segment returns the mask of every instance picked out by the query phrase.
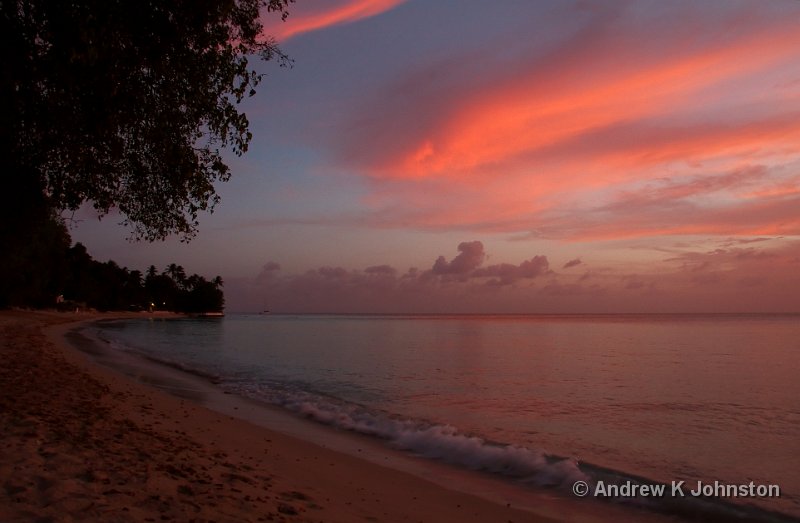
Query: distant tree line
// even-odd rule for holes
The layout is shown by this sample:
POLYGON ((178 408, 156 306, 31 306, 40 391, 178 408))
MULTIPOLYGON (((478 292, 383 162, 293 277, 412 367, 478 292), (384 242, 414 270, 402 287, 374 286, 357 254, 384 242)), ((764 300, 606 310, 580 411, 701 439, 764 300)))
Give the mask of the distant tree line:
POLYGON ((24 252, 17 250, 5 253, 0 259, 0 266, 11 271, 2 273, 4 277, 0 279, 0 307, 17 306, 42 308, 47 307, 71 308, 88 307, 103 311, 136 310, 163 310, 188 313, 219 312, 224 308, 223 280, 218 276, 210 281, 196 274, 187 276, 183 267, 173 263, 160 272, 152 264, 144 275, 141 271, 121 267, 114 261, 101 262, 94 260, 81 243, 70 246, 71 240, 63 223, 52 217, 48 219, 43 218, 34 235, 22 244, 24 252))
MULTIPOLYGON (((165 271, 159 274, 155 266, 150 266, 143 281, 139 273, 140 288, 146 298, 147 306, 160 309, 191 313, 210 312, 218 312, 223 309, 224 299, 222 290, 223 282, 221 277, 217 276, 210 281, 201 276, 194 274, 187 276, 182 266, 173 263, 168 266, 165 271)), ((139 271, 131 271, 130 276, 139 271)))

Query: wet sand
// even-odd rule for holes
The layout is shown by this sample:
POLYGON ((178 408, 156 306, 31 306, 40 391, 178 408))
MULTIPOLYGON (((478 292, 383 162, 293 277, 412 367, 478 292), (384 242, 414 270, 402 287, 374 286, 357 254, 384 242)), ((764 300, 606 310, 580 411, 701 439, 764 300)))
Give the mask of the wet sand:
POLYGON ((338 522, 377 521, 483 522, 614 521, 627 514, 629 520, 660 520, 657 516, 582 500, 542 496, 525 510, 447 488, 400 470, 387 467, 209 409, 195 401, 170 395, 100 365, 66 343, 63 337, 78 323, 120 315, 0 311, 0 430, 0 522, 96 521, 188 521, 205 522, 280 521, 338 522))

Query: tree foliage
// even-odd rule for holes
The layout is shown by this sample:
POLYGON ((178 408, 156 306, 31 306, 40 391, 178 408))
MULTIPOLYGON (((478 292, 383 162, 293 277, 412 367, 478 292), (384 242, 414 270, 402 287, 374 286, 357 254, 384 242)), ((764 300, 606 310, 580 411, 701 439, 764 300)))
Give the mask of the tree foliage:
POLYGON ((252 95, 262 78, 250 64, 253 57, 289 63, 272 38, 263 36, 259 13, 262 8, 286 15, 285 9, 292 0, 0 0, 0 36, 5 50, 0 81, 1 114, 0 155, 4 177, 30 177, 35 190, 21 191, 18 197, 44 200, 52 209, 75 210, 88 201, 102 215, 116 208, 136 237, 153 241, 175 233, 188 240, 196 233, 199 212, 211 210, 218 201, 213 182, 228 180, 231 174, 220 153, 225 147, 240 155, 246 151, 251 138, 246 115, 238 110, 238 103, 252 95))

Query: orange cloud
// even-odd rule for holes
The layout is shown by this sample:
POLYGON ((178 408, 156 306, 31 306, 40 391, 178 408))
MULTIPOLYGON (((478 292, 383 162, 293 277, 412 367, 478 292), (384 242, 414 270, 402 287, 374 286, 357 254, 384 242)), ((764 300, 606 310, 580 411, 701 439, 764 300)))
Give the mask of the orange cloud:
MULTIPOLYGON (((665 60, 642 66, 615 66, 611 60, 607 69, 583 74, 574 72, 585 65, 583 58, 563 66, 566 78, 542 78, 536 70, 528 77, 503 87, 492 86, 490 91, 478 93, 473 99, 464 101, 460 110, 398 159, 387 158, 389 163, 379 168, 377 175, 404 178, 464 175, 477 167, 505 162, 514 157, 553 147, 594 130, 602 130, 625 122, 640 121, 702 104, 703 90, 735 81, 738 77, 754 74, 774 63, 793 56, 800 43, 800 33, 787 26, 777 33, 774 27, 723 47, 708 49, 700 53, 670 57, 665 60)), ((695 156, 698 148, 710 154, 709 146, 721 149, 737 144, 725 143, 707 143, 707 137, 690 135, 694 141, 678 138, 663 146, 663 151, 648 152, 647 157, 654 161, 688 152, 695 156)), ((754 139, 768 141, 783 129, 735 130, 747 142, 754 139)), ((612 148, 623 147, 621 154, 641 155, 634 142, 632 150, 626 150, 626 144, 607 144, 612 148)), ((799 129, 795 123, 790 130, 793 134, 799 129)))
POLYGON ((639 21, 604 21, 548 49, 540 50, 488 73, 497 78, 475 77, 481 57, 446 60, 404 75, 344 124, 337 148, 343 165, 368 177, 370 193, 364 200, 372 226, 512 232, 528 231, 532 237, 575 239, 607 239, 669 234, 800 234, 800 225, 787 202, 796 198, 797 185, 785 166, 800 166, 800 83, 789 81, 799 65, 796 56, 800 35, 786 17, 743 13, 693 27, 654 27, 652 37, 639 21), (737 22, 743 19, 754 21, 744 27, 737 22), (658 190, 644 190, 649 182, 658 190))
POLYGON ((336 6, 316 10, 309 12, 304 12, 300 6, 297 10, 292 10, 290 15, 285 22, 278 25, 269 24, 266 31, 271 34, 279 41, 285 41, 304 33, 322 30, 329 27, 353 22, 374 16, 392 9, 406 0, 349 0, 336 6))
POLYGON ((455 229, 497 233, 527 232, 527 238, 558 239, 581 241, 627 239, 673 235, 800 235, 800 220, 795 212, 800 202, 800 180, 795 173, 800 167, 800 160, 793 164, 777 168, 744 165, 712 175, 702 172, 603 185, 604 180, 581 189, 557 175, 551 184, 547 178, 537 188, 528 188, 530 182, 523 177, 499 180, 480 186, 475 190, 462 183, 435 183, 429 180, 378 184, 369 201, 372 210, 349 222, 384 228, 411 228, 440 231, 455 229), (772 192, 760 189, 774 187, 772 192))
MULTIPOLYGON (((359 210, 341 213, 338 222, 369 227, 514 233, 518 237, 576 240, 691 234, 800 234, 796 211, 800 165, 800 64, 800 34, 792 23, 800 13, 800 3, 666 3, 644 0, 640 3, 594 3, 576 11, 569 2, 550 9, 521 9, 532 22, 493 28, 491 19, 483 22, 491 38, 459 40, 444 31, 431 33, 431 48, 424 47, 424 36, 367 82, 369 92, 349 91, 348 100, 317 112, 324 125, 307 125, 298 136, 326 162, 318 171, 359 179, 359 210)), ((288 37, 392 9, 400 0, 343 2, 333 9, 293 13, 283 35, 288 37)), ((317 215, 321 223, 337 218, 317 215)), ((396 16, 400 23, 414 17, 396 16)), ((409 4, 408 13, 421 6, 409 4)))

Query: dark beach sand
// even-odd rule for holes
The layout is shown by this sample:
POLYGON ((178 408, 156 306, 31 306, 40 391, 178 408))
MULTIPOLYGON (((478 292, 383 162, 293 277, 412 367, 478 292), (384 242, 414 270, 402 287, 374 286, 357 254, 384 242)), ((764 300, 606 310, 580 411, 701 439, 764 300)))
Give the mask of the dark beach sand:
POLYGON ((65 334, 78 323, 118 315, 5 311, 0 313, 0 522, 97 521, 195 521, 199 522, 286 521, 359 522, 363 521, 504 522, 665 520, 655 515, 594 502, 545 495, 528 511, 449 489, 402 471, 385 467, 211 410, 197 403, 138 383, 95 362, 63 341, 65 334))

